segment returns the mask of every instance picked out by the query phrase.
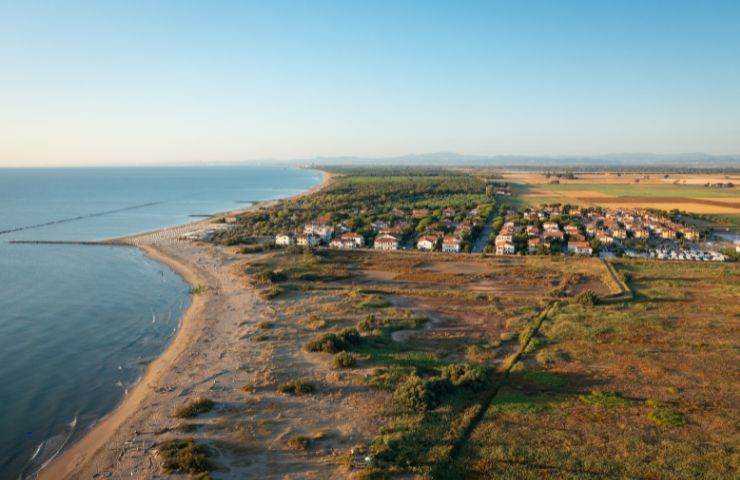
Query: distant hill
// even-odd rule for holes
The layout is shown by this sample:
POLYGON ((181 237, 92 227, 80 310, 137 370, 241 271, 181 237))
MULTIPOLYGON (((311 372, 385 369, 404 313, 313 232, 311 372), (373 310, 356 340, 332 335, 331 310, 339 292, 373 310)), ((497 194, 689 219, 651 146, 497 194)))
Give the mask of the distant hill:
POLYGON ((740 168, 740 155, 712 155, 700 153, 665 154, 643 153, 622 153, 593 156, 536 156, 514 155, 465 155, 452 152, 438 152, 426 154, 415 154, 391 157, 379 157, 375 158, 350 156, 338 157, 318 157, 301 161, 302 164, 317 165, 349 165, 410 166, 425 165, 448 166, 554 167, 608 167, 636 167, 640 166, 655 167, 709 168, 740 168))

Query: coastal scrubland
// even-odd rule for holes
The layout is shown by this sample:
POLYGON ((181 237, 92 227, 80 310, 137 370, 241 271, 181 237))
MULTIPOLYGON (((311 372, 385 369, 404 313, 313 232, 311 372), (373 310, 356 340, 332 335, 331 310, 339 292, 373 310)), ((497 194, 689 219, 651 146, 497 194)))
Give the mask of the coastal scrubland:
POLYGON ((451 204, 484 211, 487 220, 495 223, 508 199, 489 195, 494 175, 451 173, 440 169, 334 170, 335 179, 322 191, 256 208, 237 216, 233 224, 212 242, 174 243, 161 250, 197 270, 191 320, 182 325, 189 343, 175 342, 181 349, 161 375, 148 375, 145 400, 83 471, 100 476, 129 469, 142 477, 189 474, 197 478, 339 478, 346 479, 643 478, 648 479, 735 478, 738 473, 738 370, 740 274, 736 263, 666 262, 559 255, 496 256, 483 254, 290 247, 278 249, 264 242, 277 232, 329 215, 339 223, 357 222, 354 229, 373 235, 373 222, 396 209, 426 209, 429 216, 451 204))
POLYGON ((553 312, 554 306, 587 291, 605 297, 619 292, 604 266, 596 259, 565 260, 556 258, 538 260, 467 256, 463 258, 408 252, 345 252, 308 250, 270 253, 253 259, 245 266, 245 277, 263 292, 271 292, 273 286, 280 285, 280 295, 269 293, 270 301, 300 333, 304 358, 315 365, 317 375, 326 383, 312 394, 319 399, 328 392, 353 392, 359 413, 374 426, 336 462, 338 471, 356 475, 416 473, 431 475, 448 461, 471 419, 485 409, 493 392, 498 390, 519 356, 533 347, 537 325, 553 312))
MULTIPOLYGON (((245 281, 279 312, 280 320, 256 340, 268 343, 290 331, 297 351, 313 375, 284 368, 272 388, 299 399, 307 411, 319 407, 327 397, 351 407, 351 418, 333 418, 336 423, 302 424, 282 448, 302 460, 322 458, 338 478, 727 478, 737 474, 737 370, 738 272, 735 264, 663 262, 564 257, 501 257, 412 252, 342 251, 293 247, 249 256, 242 267, 245 281)), ((249 240, 328 214, 343 222, 357 221, 355 229, 369 231, 371 219, 397 208, 443 207, 451 202, 490 203, 494 214, 497 202, 486 195, 485 176, 469 177, 464 174, 353 171, 315 197, 243 218, 225 242, 249 240)))
POLYGON ((372 431, 339 461, 337 467, 361 478, 387 478, 410 473, 425 478, 578 478, 607 477, 652 478, 729 478, 737 469, 737 359, 738 272, 733 264, 715 265, 622 260, 613 267, 619 278, 615 281, 604 264, 596 259, 531 258, 527 259, 433 256, 413 253, 339 252, 275 253, 249 262, 247 276, 270 270, 285 290, 271 300, 302 333, 304 357, 325 374, 332 395, 344 388, 358 393, 358 414, 374 418, 372 431), (336 358, 351 358, 350 365, 337 367, 336 358), (633 295, 624 295, 620 285, 628 286, 633 295))

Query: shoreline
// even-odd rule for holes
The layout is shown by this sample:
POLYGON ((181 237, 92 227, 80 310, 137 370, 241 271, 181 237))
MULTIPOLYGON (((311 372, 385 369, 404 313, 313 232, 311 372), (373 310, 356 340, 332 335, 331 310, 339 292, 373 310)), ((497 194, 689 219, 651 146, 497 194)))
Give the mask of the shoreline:
MULTIPOLYGON (((59 480, 74 477, 83 467, 91 462, 107 445, 110 439, 129 422, 150 397, 152 390, 183 356, 188 354, 203 330, 205 324, 204 308, 209 301, 218 298, 219 292, 206 288, 204 292, 197 295, 190 294, 190 303, 182 316, 177 333, 160 355, 147 365, 144 373, 131 389, 111 411, 100 419, 80 438, 51 459, 35 474, 35 478, 41 480, 59 480)), ((165 265, 176 273, 193 288, 202 285, 208 285, 208 272, 197 264, 179 259, 168 253, 160 246, 149 244, 129 244, 133 239, 157 234, 171 229, 210 223, 210 218, 222 215, 237 215, 262 206, 280 201, 296 199, 320 191, 330 184, 334 175, 326 171, 318 170, 324 176, 320 183, 303 192, 287 197, 268 200, 251 205, 247 207, 213 214, 209 219, 163 228, 149 232, 102 240, 98 244, 134 246, 142 251, 146 257, 165 265)))

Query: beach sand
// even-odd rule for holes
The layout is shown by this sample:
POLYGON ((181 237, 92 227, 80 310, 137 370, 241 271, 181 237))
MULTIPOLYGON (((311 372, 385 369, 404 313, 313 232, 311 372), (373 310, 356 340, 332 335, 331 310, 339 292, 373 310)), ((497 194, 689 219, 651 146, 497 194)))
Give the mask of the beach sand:
MULTIPOLYGON (((235 414, 236 405, 245 398, 240 386, 255 382, 256 377, 271 377, 273 368, 290 368, 291 362, 299 361, 300 352, 280 352, 244 338, 254 334, 260 322, 275 320, 278 315, 253 289, 246 286, 236 267, 245 260, 234 249, 200 242, 178 241, 182 226, 110 241, 135 245, 149 257, 169 266, 194 287, 201 287, 183 316, 180 329, 167 349, 148 366, 144 375, 115 409, 95 425, 79 440, 54 459, 39 473, 38 479, 46 480, 105 478, 162 478, 162 469, 154 450, 156 444, 168 438, 198 436, 198 432, 185 434, 173 431, 179 422, 172 414, 176 408, 199 396, 211 397, 226 414, 235 414)), ((257 472, 266 478, 289 478, 292 472, 305 479, 297 466, 270 467, 282 462, 265 457, 263 466, 233 465, 219 474, 228 478, 242 478, 245 471, 257 472)), ((202 420, 206 438, 230 438, 234 433, 219 430, 219 417, 206 415, 202 420)), ((318 464, 309 469, 320 478, 328 478, 335 465, 318 464)), ((332 422, 332 412, 342 414, 342 408, 328 400, 324 404, 328 424, 332 422)), ((221 467, 246 455, 219 452, 221 467)), ((331 175, 325 174, 323 183, 300 195, 317 191, 330 183, 331 175)), ((206 228, 208 221, 188 224, 187 229, 206 228)), ((280 409, 270 408, 269 415, 281 415, 280 409)), ((304 365, 310 375, 310 366, 304 365)))

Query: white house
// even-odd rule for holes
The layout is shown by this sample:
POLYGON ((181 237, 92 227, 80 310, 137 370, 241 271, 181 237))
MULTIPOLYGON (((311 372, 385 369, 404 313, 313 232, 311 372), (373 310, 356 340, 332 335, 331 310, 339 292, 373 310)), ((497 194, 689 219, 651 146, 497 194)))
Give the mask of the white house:
POLYGON ((317 223, 314 223, 305 224, 303 233, 306 235, 310 235, 312 234, 318 236, 322 241, 327 242, 332 238, 333 234, 333 228, 329 225, 317 223))
POLYGON ((442 251, 449 253, 459 253, 461 250, 461 241, 459 238, 452 236, 445 236, 442 243, 442 251))
POLYGON ((350 232, 343 234, 340 238, 342 241, 352 243, 355 248, 359 248, 363 247, 365 243, 363 236, 357 233, 350 232))
POLYGON ((568 252, 580 255, 590 255, 593 253, 592 249, 588 243, 583 241, 579 241, 573 242, 569 241, 567 247, 568 252))
POLYGON ((438 237, 430 235, 426 235, 419 238, 417 242, 417 249, 422 250, 431 251, 435 249, 438 241, 438 237))
POLYGON ((330 247, 340 249, 352 249, 357 248, 357 244, 354 240, 347 238, 341 237, 333 239, 330 243, 330 247))
POLYGON ((278 234, 275 238, 275 244, 279 246, 288 246, 292 245, 296 242, 295 241, 294 237, 290 234, 278 234))
POLYGON ((398 238, 392 235, 387 234, 383 234, 376 237, 374 243, 374 249, 381 250, 397 250, 399 245, 398 238))

